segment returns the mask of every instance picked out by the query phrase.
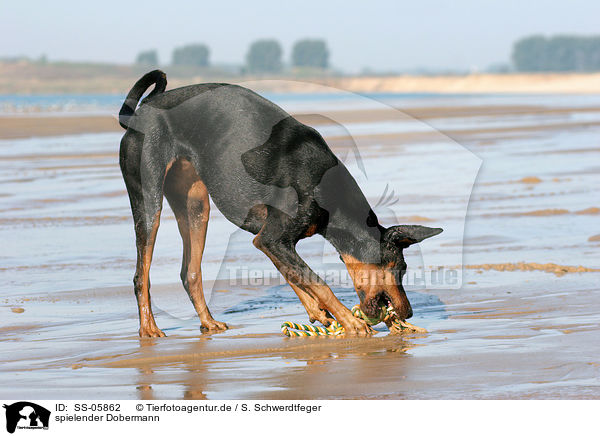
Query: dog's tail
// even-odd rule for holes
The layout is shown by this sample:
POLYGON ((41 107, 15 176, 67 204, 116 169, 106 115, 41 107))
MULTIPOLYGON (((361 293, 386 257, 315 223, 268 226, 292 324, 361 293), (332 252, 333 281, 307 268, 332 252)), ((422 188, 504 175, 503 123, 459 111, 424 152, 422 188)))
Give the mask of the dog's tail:
POLYGON ((125 129, 127 129, 130 117, 133 116, 139 101, 147 89, 154 84, 154 88, 147 98, 156 95, 165 91, 167 83, 166 74, 160 70, 153 70, 145 75, 136 82, 129 92, 119 112, 119 124, 125 129))

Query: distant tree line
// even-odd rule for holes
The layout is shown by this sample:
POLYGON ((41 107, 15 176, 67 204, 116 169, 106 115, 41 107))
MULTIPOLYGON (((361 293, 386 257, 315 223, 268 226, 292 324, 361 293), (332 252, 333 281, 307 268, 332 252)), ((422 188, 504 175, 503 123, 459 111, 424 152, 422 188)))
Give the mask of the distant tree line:
POLYGON ((154 66, 158 65, 158 54, 156 50, 148 50, 139 53, 136 58, 136 64, 148 66, 154 66))
POLYGON ((172 65, 203 67, 209 66, 209 60, 210 50, 205 44, 190 44, 185 46, 177 48, 173 51, 172 58, 172 65))
MULTIPOLYGON (((283 50, 279 42, 273 39, 263 39, 252 42, 246 55, 244 70, 251 73, 277 73, 283 69, 283 50)), ((329 68, 329 52, 325 40, 315 39, 303 39, 296 42, 292 48, 291 63, 293 68, 316 69, 323 70, 329 68)), ((209 67, 210 50, 206 44, 190 44, 175 49, 172 54, 171 64, 175 66, 209 67)), ((136 64, 150 67, 159 65, 158 54, 156 50, 146 50, 138 54, 136 58, 136 64)))
POLYGON ((516 70, 533 72, 554 71, 558 72, 571 71, 585 72, 594 71, 600 71, 600 36, 585 37, 577 36, 562 36, 546 37, 539 35, 534 35, 519 40, 513 45, 512 60, 516 70))
POLYGON ((324 40, 312 39, 306 39, 295 42, 292 51, 292 65, 296 67, 307 67, 325 69, 328 67, 329 55, 328 49, 324 40))

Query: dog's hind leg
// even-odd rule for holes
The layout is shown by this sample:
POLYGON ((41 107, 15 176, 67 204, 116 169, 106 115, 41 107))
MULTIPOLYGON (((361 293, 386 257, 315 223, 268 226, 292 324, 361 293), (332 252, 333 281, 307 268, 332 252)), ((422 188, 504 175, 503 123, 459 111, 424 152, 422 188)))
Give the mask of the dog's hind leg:
POLYGON ((183 256, 181 274, 181 279, 185 289, 188 294, 201 321, 202 329, 212 331, 223 330, 227 329, 227 325, 214 319, 211 314, 206 303, 203 290, 201 264, 204 248, 210 209, 209 196, 205 186, 198 176, 192 165, 186 160, 177 160, 171 167, 165 180, 165 195, 175 214, 183 243, 183 256))
POLYGON ((157 327, 151 308, 149 272, 162 208, 164 174, 167 168, 144 168, 142 153, 144 138, 141 134, 128 132, 124 137, 121 144, 120 165, 130 200, 134 223, 136 239, 137 255, 136 269, 134 277, 134 290, 138 304, 140 325, 139 333, 140 337, 162 337, 166 335, 157 327))

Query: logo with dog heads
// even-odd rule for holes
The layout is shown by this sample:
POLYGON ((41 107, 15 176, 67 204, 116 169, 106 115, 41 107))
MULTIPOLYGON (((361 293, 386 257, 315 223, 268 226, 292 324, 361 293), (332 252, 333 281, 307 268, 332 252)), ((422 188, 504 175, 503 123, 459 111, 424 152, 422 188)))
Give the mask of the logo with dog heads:
POLYGON ((9 433, 14 433, 16 429, 48 429, 50 416, 51 412, 45 408, 34 403, 22 401, 23 402, 17 402, 10 405, 4 405, 6 416, 6 428, 9 433))

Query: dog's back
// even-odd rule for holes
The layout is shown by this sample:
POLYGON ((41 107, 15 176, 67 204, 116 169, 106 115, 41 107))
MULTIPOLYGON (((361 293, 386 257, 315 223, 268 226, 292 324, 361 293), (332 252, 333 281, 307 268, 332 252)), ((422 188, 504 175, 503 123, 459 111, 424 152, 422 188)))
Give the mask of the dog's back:
POLYGON ((278 106, 250 90, 237 85, 209 83, 184 87, 151 95, 144 99, 128 122, 128 130, 122 142, 122 150, 130 147, 131 137, 135 138, 136 147, 143 147, 136 153, 153 158, 145 167, 166 166, 178 159, 185 159, 191 163, 219 209, 230 221, 243 228, 249 211, 257 205, 271 205, 290 215, 297 213, 299 201, 298 193, 311 191, 318 185, 325 171, 340 163, 317 131, 299 122, 278 106))

